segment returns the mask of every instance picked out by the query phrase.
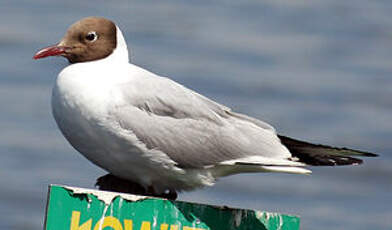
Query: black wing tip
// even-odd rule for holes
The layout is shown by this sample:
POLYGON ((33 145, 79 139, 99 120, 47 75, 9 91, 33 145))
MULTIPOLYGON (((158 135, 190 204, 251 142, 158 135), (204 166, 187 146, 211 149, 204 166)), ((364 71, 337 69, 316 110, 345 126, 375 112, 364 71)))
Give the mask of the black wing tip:
POLYGON ((379 157, 379 155, 374 153, 367 152, 363 152, 363 155, 360 156, 369 157, 379 157))
POLYGON ((308 156, 303 155, 299 156, 299 161, 312 166, 342 166, 355 165, 359 165, 363 163, 363 160, 357 158, 344 156, 329 155, 317 156, 308 156))
POLYGON ((314 144, 303 141, 297 140, 286 136, 278 135, 279 138, 282 142, 289 150, 292 153, 293 157, 297 157, 299 159, 298 161, 302 162, 308 165, 319 166, 334 166, 355 165, 359 165, 363 163, 363 160, 356 158, 359 157, 377 157, 378 155, 373 153, 362 151, 346 148, 341 148, 318 144, 314 144))
MULTIPOLYGON (((365 151, 352 149, 347 148, 343 147, 345 148, 337 148, 335 149, 340 149, 346 151, 352 151, 358 153, 358 156, 363 157, 378 157, 379 155, 377 154, 365 151)), ((330 148, 334 148, 336 147, 332 147, 330 148)))
POLYGON ((370 157, 379 157, 379 155, 377 154, 371 153, 367 153, 361 156, 370 157))
POLYGON ((320 144, 315 144, 300 140, 293 139, 293 138, 281 135, 278 135, 279 138, 286 147, 290 148, 290 144, 295 143, 294 145, 306 145, 323 148, 327 149, 331 149, 345 151, 349 151, 354 153, 356 154, 348 154, 350 155, 354 155, 360 157, 377 157, 380 155, 373 153, 369 152, 360 150, 352 149, 344 147, 342 148, 336 147, 320 144))

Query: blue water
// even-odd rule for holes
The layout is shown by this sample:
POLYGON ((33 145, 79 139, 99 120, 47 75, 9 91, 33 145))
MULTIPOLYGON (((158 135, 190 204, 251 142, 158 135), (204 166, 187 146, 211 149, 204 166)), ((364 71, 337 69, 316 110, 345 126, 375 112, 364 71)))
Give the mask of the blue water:
POLYGON ((47 0, 25 1, 4 0, 0 4, 0 206, 0 229, 42 229, 46 199, 47 184, 53 183, 93 188, 94 180, 105 172, 87 161, 68 144, 57 129, 50 112, 50 95, 55 76, 68 63, 59 57, 33 61, 31 56, 40 48, 57 42, 70 24, 83 17, 95 15, 111 18, 121 27, 131 50, 131 58, 133 62, 152 71, 169 77, 236 110, 272 123, 280 133, 314 142, 361 149, 378 153, 381 157, 366 160, 365 164, 356 167, 314 168, 311 176, 272 174, 237 175, 222 179, 214 187, 179 195, 181 200, 193 201, 301 215, 302 229, 343 229, 347 230, 392 229, 392 156, 392 1, 350 1, 328 0, 300 1, 281 0, 251 1, 178 1, 172 0, 150 1, 86 1, 51 1, 47 0))

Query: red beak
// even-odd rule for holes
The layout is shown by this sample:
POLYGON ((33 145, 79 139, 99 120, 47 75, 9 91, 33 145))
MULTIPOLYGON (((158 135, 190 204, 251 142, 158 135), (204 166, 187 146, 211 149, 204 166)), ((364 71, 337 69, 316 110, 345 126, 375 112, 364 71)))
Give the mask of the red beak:
POLYGON ((64 54, 68 48, 69 47, 54 45, 42 49, 35 54, 33 58, 36 59, 44 58, 50 56, 58 56, 64 54))

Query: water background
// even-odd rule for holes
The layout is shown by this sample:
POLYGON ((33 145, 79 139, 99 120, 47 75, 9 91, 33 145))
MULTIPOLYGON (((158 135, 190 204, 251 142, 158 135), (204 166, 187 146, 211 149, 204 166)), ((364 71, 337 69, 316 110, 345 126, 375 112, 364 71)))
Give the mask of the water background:
POLYGON ((93 188, 94 180, 105 172, 87 161, 72 148, 60 134, 50 113, 50 95, 55 76, 68 63, 59 57, 33 61, 32 56, 38 49, 59 41, 68 26, 82 17, 96 15, 111 18, 121 27, 130 49, 132 62, 159 74, 167 76, 207 96, 236 110, 269 122, 282 134, 318 143, 355 148, 379 153, 381 157, 367 160, 364 165, 356 167, 313 168, 313 176, 274 174, 237 175, 222 179, 214 187, 179 195, 182 200, 301 215, 302 229, 343 229, 347 230, 392 229, 392 156, 392 1, 349 1, 331 0, 293 1, 289 0, 241 1, 181 1, 171 0, 151 1, 93 1, 4 0, 0 5, 0 229, 42 229, 48 184, 53 183, 93 188))

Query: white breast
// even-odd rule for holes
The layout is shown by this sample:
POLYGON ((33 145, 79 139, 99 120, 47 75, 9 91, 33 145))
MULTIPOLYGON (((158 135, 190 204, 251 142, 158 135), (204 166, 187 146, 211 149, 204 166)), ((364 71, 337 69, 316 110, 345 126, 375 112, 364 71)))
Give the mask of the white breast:
POLYGON ((117 68, 116 73, 111 72, 102 65, 95 69, 85 64, 74 64, 64 69, 59 75, 53 88, 52 101, 52 108, 54 117, 62 133, 74 148, 95 164, 118 176, 132 180, 146 186, 154 185, 165 189, 169 187, 181 189, 185 184, 183 180, 188 181, 194 186, 200 186, 206 183, 204 178, 200 179, 199 173, 189 172, 190 181, 183 175, 184 171, 176 167, 172 160, 160 151, 147 149, 145 145, 139 141, 132 131, 121 128, 117 120, 111 116, 111 112, 124 102, 121 94, 116 86, 126 81, 129 82, 133 80, 129 72, 129 66, 123 69, 117 68))
MULTIPOLYGON (((65 68, 59 75, 54 86, 52 96, 52 108, 54 117, 60 129, 69 142, 80 152, 92 161, 102 167, 106 168, 108 167, 102 164, 102 160, 106 156, 108 147, 105 142, 109 133, 113 131, 113 125, 109 122, 113 122, 108 118, 111 107, 117 99, 115 94, 112 93, 113 84, 104 78, 105 70, 101 68, 95 69, 86 64, 76 64, 65 68)), ((110 164, 115 163, 109 158, 104 161, 110 164)))

